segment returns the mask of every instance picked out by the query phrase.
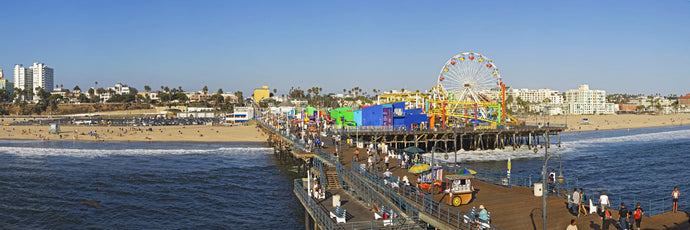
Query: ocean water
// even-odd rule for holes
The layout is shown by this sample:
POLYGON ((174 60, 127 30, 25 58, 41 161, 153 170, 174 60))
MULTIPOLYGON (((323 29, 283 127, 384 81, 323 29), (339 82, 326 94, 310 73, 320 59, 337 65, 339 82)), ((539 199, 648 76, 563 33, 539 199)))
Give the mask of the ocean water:
MULTIPOLYGON (((558 136, 550 137, 551 147, 548 151, 551 156, 548 164, 549 170, 554 169, 558 173, 561 168, 566 180, 577 180, 577 186, 584 189, 590 199, 597 201, 601 191, 606 191, 612 199, 616 208, 621 202, 630 203, 640 201, 647 210, 654 209, 655 213, 671 210, 670 194, 677 185, 681 194, 678 210, 690 210, 690 169, 690 126, 667 127, 561 133, 561 147, 558 147, 558 136)), ((525 149, 514 150, 461 151, 458 155, 458 161, 479 171, 494 174, 505 174, 508 157, 512 158, 512 178, 532 178, 535 183, 540 181, 543 162, 544 148, 539 148, 538 153, 525 149)), ((454 161, 455 153, 449 153, 449 161, 454 161)), ((443 160, 442 154, 436 154, 434 159, 443 160)))
MULTIPOLYGON (((110 229, 299 229, 303 228, 304 210, 292 192, 293 180, 299 177, 293 167, 278 164, 269 148, 263 144, 187 143, 95 143, 48 141, 18 141, 0 140, 0 229, 82 229, 87 228, 110 229), (94 200, 100 207, 81 203, 94 200)), ((670 210, 670 192, 677 185, 681 192, 680 210, 689 210, 687 197, 690 192, 690 172, 687 168, 690 151, 690 126, 624 130, 565 133, 561 135, 562 146, 557 148, 557 137, 551 140, 552 146, 549 150, 555 157, 550 160, 549 167, 558 170, 560 161, 566 180, 578 180, 578 187, 584 188, 589 197, 595 200, 599 191, 607 191, 617 206, 619 199, 628 202, 634 200, 643 201, 643 207, 648 211, 654 206, 670 210)), ((513 177, 531 177, 537 182, 541 172, 543 148, 536 154, 528 149, 458 152, 458 161, 484 173, 504 173, 508 157, 512 158, 513 177)), ((437 154, 436 159, 443 160, 443 154, 437 154)), ((454 160, 454 153, 449 153, 449 160, 454 160)))
POLYGON ((292 229, 303 228, 304 211, 292 191, 293 180, 299 176, 291 167, 279 165, 272 156, 272 149, 262 144, 184 143, 92 143, 48 141, 0 141, 0 229, 83 229, 87 228, 110 229, 292 229), (87 201, 96 201, 89 205, 87 201))

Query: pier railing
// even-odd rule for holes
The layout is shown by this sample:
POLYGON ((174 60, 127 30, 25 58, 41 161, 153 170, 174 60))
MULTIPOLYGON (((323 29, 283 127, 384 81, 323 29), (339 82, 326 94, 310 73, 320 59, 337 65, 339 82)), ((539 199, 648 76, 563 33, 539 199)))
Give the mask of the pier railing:
MULTIPOLYGON (((371 185, 379 192, 389 197, 396 197, 398 205, 402 206, 401 210, 407 210, 408 215, 417 215, 421 212, 457 229, 480 229, 479 225, 475 222, 476 218, 459 210, 458 209, 434 200, 431 195, 423 192, 414 187, 401 185, 394 188, 383 183, 384 178, 376 173, 372 173, 357 162, 353 162, 352 167, 353 171, 366 178, 371 185), (418 210, 415 206, 411 205, 408 200, 420 206, 422 208, 418 210)), ((482 229, 502 229, 490 224, 483 224, 482 229)))
POLYGON ((331 219, 329 214, 307 194, 307 192, 302 184, 302 179, 296 179, 294 182, 294 191, 300 199, 305 202, 305 207, 311 211, 316 222, 320 223, 324 229, 332 230, 361 229, 396 229, 417 227, 417 223, 409 222, 411 223, 400 223, 393 225, 384 226, 384 220, 375 220, 363 222, 336 223, 331 219))
MULTIPOLYGON (((644 216, 652 216, 672 211, 672 199, 668 190, 657 190, 654 194, 660 198, 654 199, 646 199, 636 196, 629 196, 607 193, 610 202, 609 207, 611 209, 618 210, 621 203, 624 203, 626 208, 630 211, 634 211, 638 202, 641 204, 641 207, 644 211, 644 216)), ((683 207, 687 207, 690 203, 687 199, 680 199, 678 205, 678 211, 687 211, 689 210, 683 210, 683 207)), ((598 201, 599 195, 596 191, 592 191, 593 196, 587 198, 592 200, 594 205, 600 206, 598 201)))

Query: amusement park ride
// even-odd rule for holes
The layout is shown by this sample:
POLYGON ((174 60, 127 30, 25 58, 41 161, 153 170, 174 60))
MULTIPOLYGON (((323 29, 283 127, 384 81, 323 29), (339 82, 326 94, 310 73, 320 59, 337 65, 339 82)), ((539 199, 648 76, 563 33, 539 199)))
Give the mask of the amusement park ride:
POLYGON ((518 125, 518 121, 505 111, 505 85, 496 65, 488 58, 478 53, 472 52, 463 52, 452 57, 446 61, 437 78, 437 83, 430 89, 428 94, 416 93, 405 93, 380 95, 380 99, 389 102, 396 102, 401 101, 418 103, 422 98, 424 102, 424 110, 430 118, 430 126, 434 126, 436 122, 440 122, 444 128, 448 125, 452 127, 472 125, 477 126, 481 123, 487 123, 491 126, 518 125), (483 89, 495 88, 500 86, 500 98, 498 102, 493 101, 487 96, 479 92, 483 89))

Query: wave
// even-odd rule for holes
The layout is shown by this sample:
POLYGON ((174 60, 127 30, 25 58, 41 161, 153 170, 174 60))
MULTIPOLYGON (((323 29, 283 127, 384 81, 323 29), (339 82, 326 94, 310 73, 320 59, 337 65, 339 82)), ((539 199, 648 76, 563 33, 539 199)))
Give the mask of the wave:
POLYGON ((224 147, 209 149, 125 149, 80 149, 58 148, 15 147, 0 147, 0 153, 5 153, 24 157, 43 156, 59 156, 82 157, 94 157, 117 156, 160 155, 177 155, 200 154, 254 154, 258 152, 268 153, 272 153, 273 148, 261 147, 224 147))
POLYGON ((568 145, 589 144, 602 144, 639 142, 664 141, 675 140, 690 139, 690 130, 678 130, 676 131, 672 131, 652 133, 636 134, 632 135, 628 135, 613 137, 595 138, 587 139, 583 139, 575 141, 563 142, 568 145))
MULTIPOLYGON (((511 148, 487 150, 479 150, 469 151, 461 150, 457 152, 457 159, 458 163, 467 162, 499 161, 505 161, 509 158, 514 159, 527 159, 543 157, 544 152, 544 148, 538 148, 538 152, 536 153, 525 146, 514 150, 511 148)), ((434 153, 434 157, 435 161, 451 163, 455 162, 455 152, 441 153, 434 153), (446 154, 448 155, 448 160, 444 159, 446 154)), ((557 145, 552 144, 552 146, 549 150, 550 154, 557 154, 563 151, 553 147, 557 145)), ((429 159, 433 156, 430 153, 426 153, 422 156, 429 159)))
MULTIPOLYGON (((560 148, 555 139, 551 139, 551 146, 548 150, 550 155, 591 154, 599 154, 596 152, 582 150, 586 148, 627 143, 641 143, 665 141, 684 140, 690 139, 690 130, 678 130, 674 131, 670 131, 638 134, 610 137, 580 139, 571 141, 562 141, 560 148)), ((538 148, 536 153, 524 146, 515 150, 511 148, 502 149, 484 150, 466 151, 462 150, 458 151, 457 162, 463 162, 505 161, 509 158, 516 159, 523 159, 542 158, 544 155, 544 148, 538 148)), ((435 153, 434 157, 436 161, 452 163, 455 161, 455 152, 448 152, 448 160, 444 159, 445 152, 435 153)), ((426 158, 431 158, 431 153, 426 153, 422 155, 426 158)))

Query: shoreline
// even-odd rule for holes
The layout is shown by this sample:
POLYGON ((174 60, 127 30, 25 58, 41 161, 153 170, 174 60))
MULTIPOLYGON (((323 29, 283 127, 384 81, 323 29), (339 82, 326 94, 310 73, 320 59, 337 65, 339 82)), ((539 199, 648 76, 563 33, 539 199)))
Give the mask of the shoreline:
POLYGON ((238 126, 221 126, 199 125, 171 126, 99 126, 65 125, 61 126, 59 134, 49 134, 50 127, 46 125, 40 126, 35 125, 31 126, 3 126, 0 132, 0 139, 5 140, 35 140, 95 142, 179 142, 202 143, 266 143, 266 136, 252 125, 238 126))
MULTIPOLYGON (((253 121, 248 124, 237 126, 185 125, 167 126, 97 126, 75 125, 63 125, 59 134, 49 134, 50 125, 2 126, 0 133, 0 140, 51 140, 97 142, 175 142, 208 143, 212 142, 225 143, 236 143, 240 142, 255 143, 265 143, 267 136, 256 128, 253 121)), ((578 115, 534 116, 518 117, 519 121, 524 121, 526 125, 569 125, 563 132, 573 132, 648 128, 660 127, 683 126, 690 126, 690 114, 649 115, 627 114, 612 114, 608 115, 578 115), (587 118, 590 124, 583 124, 583 118, 587 118)), ((12 119, 16 117, 4 117, 4 120, 12 119)))
POLYGON ((524 121, 526 125, 534 125, 538 124, 545 125, 565 125, 569 126, 563 132, 593 131, 602 130, 636 129, 641 128, 666 127, 675 126, 685 126, 690 125, 690 113, 682 113, 680 114, 657 115, 637 114, 618 114, 596 115, 570 115, 540 116, 533 116, 515 117, 520 121, 524 121), (584 122, 585 117, 588 122, 584 122))

